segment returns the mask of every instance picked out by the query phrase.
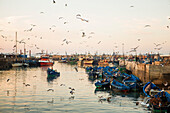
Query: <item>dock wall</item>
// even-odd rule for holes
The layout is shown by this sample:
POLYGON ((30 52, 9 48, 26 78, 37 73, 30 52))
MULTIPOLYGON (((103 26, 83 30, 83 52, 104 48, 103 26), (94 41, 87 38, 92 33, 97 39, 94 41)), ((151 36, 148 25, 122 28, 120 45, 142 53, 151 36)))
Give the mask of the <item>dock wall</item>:
POLYGON ((159 65, 145 64, 141 63, 143 64, 140 64, 136 62, 125 61, 127 62, 125 62, 126 66, 126 69, 132 71, 132 75, 133 74, 139 77, 144 83, 150 81, 150 80, 154 82, 156 84, 160 85, 165 82, 168 81, 170 84, 170 65, 163 65, 165 66, 159 65))

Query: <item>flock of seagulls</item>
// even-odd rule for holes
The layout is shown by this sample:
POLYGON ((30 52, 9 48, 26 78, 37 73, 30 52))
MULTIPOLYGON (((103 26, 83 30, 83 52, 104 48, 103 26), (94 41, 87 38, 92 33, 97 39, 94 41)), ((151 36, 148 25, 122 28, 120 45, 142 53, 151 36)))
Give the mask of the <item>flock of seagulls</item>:
MULTIPOLYGON (((80 36, 86 39, 90 39, 94 37, 92 35, 96 34, 94 32, 90 32, 89 35, 88 37, 88 35, 83 29, 82 31, 82 35, 80 36)), ((88 24, 89 20, 84 17, 83 16, 83 15, 79 13, 77 14, 76 15, 76 19, 83 21, 81 22, 87 22, 88 24)), ((34 24, 30 24, 30 28, 24 30, 24 32, 32 32, 36 26, 37 28, 38 26, 34 24)), ((69 40, 66 40, 62 42, 61 45, 61 46, 66 45, 68 45, 73 42, 69 40)), ((57 18, 60 20, 64 20, 63 23, 64 25, 68 24, 68 21, 65 21, 65 18, 61 16, 57 18)), ((55 32, 56 25, 52 25, 49 29, 50 31, 55 32)), ((160 50, 163 48, 158 45, 160 44, 156 44, 154 49, 156 50, 160 50)), ((2 38, 6 40, 4 41, 7 41, 7 36, 1 35, 2 38)), ((152 26, 149 24, 144 25, 145 28, 148 28, 152 26)), ((19 43, 23 43, 26 44, 26 40, 22 41, 18 41, 19 43)), ((101 41, 99 40, 98 39, 97 44, 101 44, 101 41)), ((55 4, 56 2, 56 0, 52 0, 52 3, 55 4)), ((137 47, 135 50, 135 48, 130 51, 132 52, 136 51, 137 47)), ((40 49, 39 47, 35 46, 35 50, 36 48, 37 50, 40 49)), ((63 5, 67 7, 69 5, 66 3, 63 5)), ((134 8, 136 6, 131 5, 130 8, 134 8)), ((42 10, 40 13, 41 14, 45 14, 42 10)), ((41 37, 43 36, 39 37, 40 40, 41 38, 41 40, 45 38, 41 37)), ((26 39, 30 41, 31 39, 30 37, 26 39)), ((27 46, 30 47, 34 47, 34 46, 30 45, 27 46)), ((86 43, 84 42, 80 42, 80 44, 86 43)), ((166 28, 169 28, 169 25, 167 25, 166 28)), ((11 24, 11 22, 6 22, 9 24, 11 24)), ((90 46, 86 44, 86 47, 88 47, 90 46)), ((1 33, 4 30, 0 30, 1 33)), ((115 46, 115 48, 118 48, 118 46, 115 46)), ((38 38, 36 35, 35 38, 38 38)), ((168 19, 169 20, 170 20, 169 16, 168 19)), ((10 40, 11 42, 14 40, 10 40)), ((68 30, 67 30, 68 32, 70 31, 68 30)), ((140 41, 140 39, 137 40, 140 41)), ((1 51, 3 49, 2 47, 1 51)), ((14 46, 15 48, 15 45, 14 46)))

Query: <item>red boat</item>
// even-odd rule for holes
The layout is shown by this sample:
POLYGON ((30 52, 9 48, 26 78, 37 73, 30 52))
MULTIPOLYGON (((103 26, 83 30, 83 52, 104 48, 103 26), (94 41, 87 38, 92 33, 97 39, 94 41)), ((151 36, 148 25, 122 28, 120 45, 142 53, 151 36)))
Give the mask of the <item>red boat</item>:
POLYGON ((41 59, 39 60, 40 66, 51 66, 55 63, 54 62, 53 60, 48 57, 50 56, 44 55, 46 56, 41 56, 41 59))

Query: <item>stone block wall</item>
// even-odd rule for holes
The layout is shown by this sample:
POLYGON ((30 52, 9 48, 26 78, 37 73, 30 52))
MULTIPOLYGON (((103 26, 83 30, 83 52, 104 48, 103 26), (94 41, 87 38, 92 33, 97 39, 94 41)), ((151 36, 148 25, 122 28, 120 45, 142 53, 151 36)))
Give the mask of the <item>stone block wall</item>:
POLYGON ((166 81, 168 81, 170 84, 170 65, 164 65, 166 66, 159 65, 143 64, 138 64, 140 63, 126 61, 126 69, 132 71, 132 75, 133 74, 139 77, 143 82, 147 82, 151 80, 152 81, 156 84, 161 84, 165 82, 166 81))

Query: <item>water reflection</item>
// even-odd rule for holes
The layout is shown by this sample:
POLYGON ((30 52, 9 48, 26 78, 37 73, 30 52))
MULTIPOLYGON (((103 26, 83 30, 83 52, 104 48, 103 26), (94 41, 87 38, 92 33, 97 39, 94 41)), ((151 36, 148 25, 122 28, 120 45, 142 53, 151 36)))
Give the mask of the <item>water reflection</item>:
POLYGON ((122 94, 118 94, 115 92, 113 92, 109 89, 96 89, 94 84, 97 80, 92 78, 88 78, 88 76, 85 72, 84 68, 78 68, 78 72, 75 71, 74 67, 66 64, 57 63, 57 61, 53 67, 53 68, 60 72, 61 76, 55 79, 47 80, 47 73, 46 71, 48 67, 26 68, 14 68, 10 70, 1 72, 0 75, 0 112, 6 113, 19 112, 59 112, 71 112, 75 113, 84 112, 98 112, 102 113, 111 112, 147 112, 142 109, 144 108, 133 109, 135 104, 134 105, 134 100, 140 100, 139 94, 126 94, 123 98, 122 94), (105 98, 111 97, 111 102, 107 101, 99 102, 99 96, 103 96, 105 98), (75 90, 73 95, 71 95, 69 87, 74 88, 75 90), (55 91, 46 91, 49 89, 53 89, 55 91), (7 82, 8 78, 10 80, 7 82))
POLYGON ((111 89, 110 87, 104 87, 102 88, 96 88, 94 91, 95 95, 96 94, 100 92, 110 93, 111 89))

